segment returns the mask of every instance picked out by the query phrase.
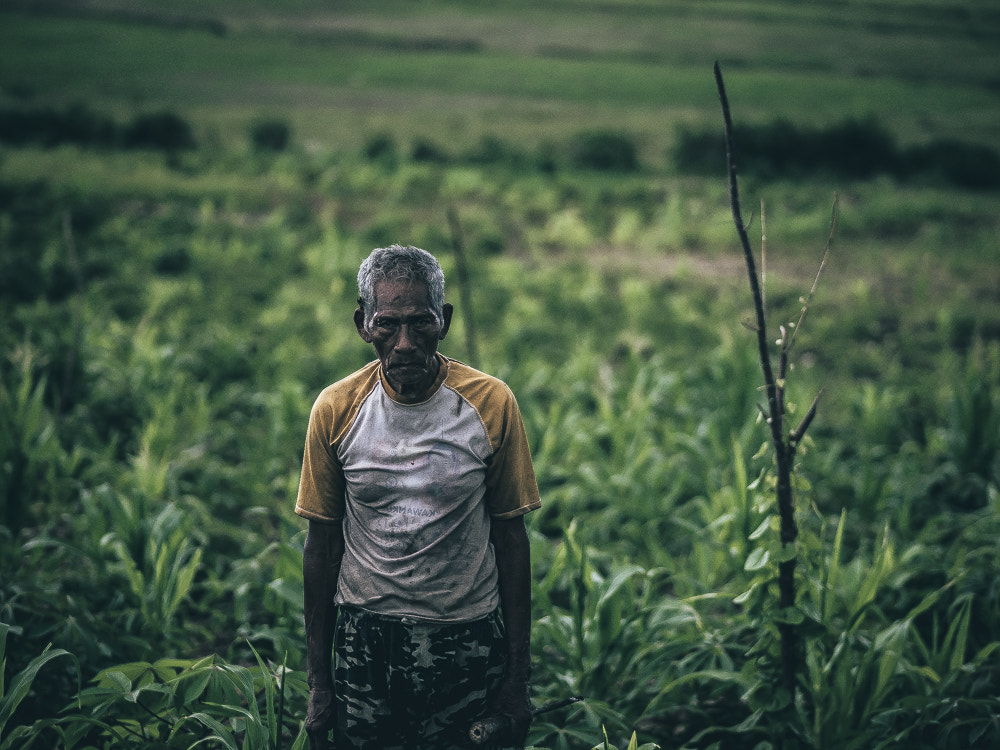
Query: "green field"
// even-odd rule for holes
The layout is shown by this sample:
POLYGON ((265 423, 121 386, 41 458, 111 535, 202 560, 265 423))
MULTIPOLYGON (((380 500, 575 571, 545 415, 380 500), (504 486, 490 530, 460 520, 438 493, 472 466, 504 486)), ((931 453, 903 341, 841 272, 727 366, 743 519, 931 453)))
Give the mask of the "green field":
POLYGON ((719 59, 730 78, 734 106, 746 120, 779 117, 820 122, 851 115, 883 118, 906 141, 950 134, 993 144, 1000 129, 995 62, 1000 36, 1000 12, 987 1, 948 4, 925 2, 707 2, 544 3, 498 2, 483 8, 470 3, 425 2, 322 3, 301 2, 272 5, 252 3, 45 3, 46 13, 6 10, 0 35, 3 51, 2 86, 49 99, 82 100, 121 109, 167 105, 226 132, 252 113, 277 113, 290 118, 305 140, 328 146, 357 146, 371 129, 388 129, 400 135, 435 135, 450 142, 471 142, 487 131, 533 141, 580 127, 613 124, 648 140, 651 155, 663 149, 678 121, 715 122, 717 112, 710 66, 719 59))
POLYGON ((1000 591, 1000 189, 979 167, 995 158, 1000 127, 1000 9, 991 2, 735 2, 402 2, 59 2, 0 2, 0 666, 0 748, 302 747, 305 706, 301 587, 302 522, 292 512, 306 421, 314 394, 372 357, 351 326, 356 265, 375 245, 412 242, 440 256, 458 312, 443 351, 505 378, 522 405, 544 505, 529 517, 534 569, 533 701, 538 705, 580 694, 586 701, 537 719, 529 740, 538 748, 627 747, 630 737, 666 748, 966 748, 999 744, 1000 591), (700 172, 679 166, 685 133, 723 133, 712 64, 720 61, 733 111, 744 215, 764 284, 771 342, 801 319, 785 387, 790 432, 821 390, 817 416, 795 458, 796 543, 781 544, 748 280, 730 208, 724 160, 700 172), (833 167, 742 168, 753 135, 777 123, 794 139, 848 122, 888 139, 900 158, 937 153, 931 168, 850 174, 833 167), (795 690, 783 687, 780 633, 796 632, 795 690), (795 606, 778 606, 778 566, 795 556, 795 606), (135 139, 163 137, 161 114, 191 142, 169 147, 135 139), (836 232, 816 292, 806 303, 836 211, 836 232), (631 160, 613 169, 594 161, 621 147, 631 160), (456 240, 466 249, 469 284, 460 284, 456 240))

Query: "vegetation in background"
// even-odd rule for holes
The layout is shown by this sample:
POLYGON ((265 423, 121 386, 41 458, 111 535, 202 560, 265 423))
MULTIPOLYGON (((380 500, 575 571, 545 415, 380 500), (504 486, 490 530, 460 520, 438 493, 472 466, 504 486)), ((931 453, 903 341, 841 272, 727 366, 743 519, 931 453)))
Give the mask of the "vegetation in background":
MULTIPOLYGON (((675 4, 635 2, 627 8, 652 31, 610 42, 599 7, 568 3, 586 17, 540 41, 528 33, 544 10, 499 2, 492 20, 525 13, 521 33, 480 36, 459 4, 394 4, 401 17, 345 5, 344 30, 320 31, 300 63, 309 71, 325 44, 365 53, 352 62, 385 104, 433 77, 433 62, 476 59, 471 74, 519 48, 522 78, 566 118, 519 138, 518 114, 452 138, 437 114, 365 123, 352 138, 321 140, 297 107, 275 117, 216 101, 229 130, 171 95, 174 69, 207 86, 189 65, 225 66, 241 40, 270 40, 258 63, 289 65, 317 6, 292 2, 267 34, 220 3, 218 24, 175 1, 153 12, 85 9, 81 18, 17 14, 21 27, 0 24, 1 48, 20 50, 0 82, 25 112, 68 107, 27 43, 44 30, 66 41, 85 29, 114 45, 144 44, 154 68, 166 41, 188 45, 151 106, 101 99, 92 83, 104 57, 79 55, 88 123, 135 123, 144 112, 174 112, 191 129, 191 148, 4 145, 0 158, 0 747, 302 747, 305 704, 301 586, 302 525, 292 513, 305 423, 315 393, 372 356, 350 325, 357 265, 373 245, 405 240, 438 252, 461 310, 442 350, 505 377, 520 399, 545 505, 528 518, 534 553, 534 703, 541 705, 580 694, 586 700, 538 718, 529 739, 543 748, 622 747, 652 742, 674 748, 953 748, 996 745, 1000 547, 1000 288, 996 192, 983 185, 806 168, 747 170, 742 192, 767 204, 767 308, 777 320, 795 321, 822 250, 833 192, 841 196, 836 248, 800 333, 785 396, 789 416, 798 421, 820 387, 823 406, 796 454, 797 606, 793 612, 774 608, 779 550, 755 336, 743 326, 753 316, 726 196, 722 160, 715 175, 688 174, 661 160, 683 121, 629 108, 605 117, 610 100, 702 90, 713 117, 690 116, 690 133, 717 119, 710 69, 669 68, 694 42, 659 45, 664 13, 681 37, 707 21, 675 4), (793 704, 769 677, 776 623, 795 620, 804 665, 793 704), (659 77, 614 88, 623 75, 663 67, 659 77), (574 96, 595 116, 583 121, 566 101, 574 96), (452 256, 458 226, 467 267, 452 256), (611 84, 579 77, 611 69, 611 84), (421 59, 405 78, 396 66, 421 59)), ((808 35, 818 72, 765 92, 782 69, 780 46, 763 44, 754 77, 732 76, 738 132, 774 139, 783 99, 802 109, 839 100, 841 64, 885 71, 902 58, 891 38, 864 27, 851 60, 808 35)), ((930 47, 916 64, 934 95, 948 76, 954 89, 984 86, 975 44, 957 41, 971 24, 990 29, 993 11, 968 2, 960 8, 880 6, 881 20, 907 38, 938 32, 955 55, 930 47)), ((956 138, 956 122, 968 119, 969 144, 994 120, 956 104, 919 134, 912 100, 893 123, 894 154, 956 138)), ((742 34, 795 36, 820 9, 777 2, 732 10, 742 34)), ((789 140, 829 136, 844 119, 821 109, 789 119, 789 140)), ((846 25, 851 3, 821 13, 846 25)))
MULTIPOLYGON (((928 182, 968 189, 997 189, 1000 185, 1000 154, 988 146, 947 139, 935 139, 925 144, 900 148, 892 134, 876 121, 848 120, 821 128, 800 127, 787 120, 778 120, 769 124, 750 127, 740 132, 741 167, 746 173, 768 180, 785 177, 801 178, 819 174, 825 174, 848 180, 869 179, 884 175, 902 182, 928 182)), ((724 154, 723 138, 715 131, 696 132, 685 127, 680 132, 674 155, 678 169, 703 174, 715 173, 724 154)))
POLYGON ((112 117, 94 112, 87 105, 77 103, 62 109, 50 107, 7 107, 0 110, 0 142, 16 146, 41 146, 51 148, 66 145, 96 148, 151 149, 169 151, 193 148, 196 144, 191 126, 183 117, 168 111, 140 114, 124 125, 117 122, 112 117))
MULTIPOLYGON (((143 156, 150 185, 166 179, 181 189, 114 198, 36 184, 8 184, 3 203, 5 256, 32 283, 4 300, 4 519, 2 621, 10 626, 7 675, 22 673, 49 643, 74 655, 41 667, 7 723, 42 739, 56 731, 93 738, 124 718, 138 684, 89 682, 156 656, 178 661, 166 682, 142 683, 149 698, 182 690, 182 671, 211 656, 216 669, 255 668, 251 642, 263 660, 301 679, 301 527, 291 515, 304 423, 314 393, 370 356, 348 325, 353 274, 376 232, 407 236, 438 251, 455 280, 444 220, 451 205, 461 221, 480 359, 510 382, 522 404, 546 503, 530 520, 536 553, 536 703, 582 694, 588 700, 537 722, 532 739, 541 748, 596 744, 602 725, 619 746, 635 731, 663 745, 750 747, 769 736, 754 715, 770 704, 752 673, 758 612, 741 595, 767 585, 770 561, 754 552, 771 531, 764 428, 756 410, 759 380, 738 271, 714 250, 713 222, 692 226, 681 217, 712 201, 723 218, 727 210, 715 185, 642 184, 625 174, 595 183, 586 171, 545 176, 405 161, 391 168, 346 153, 317 160, 295 153, 268 163, 243 161, 244 188, 225 197, 183 186, 223 178, 234 161, 213 161, 191 174, 143 156), (588 252, 588 243, 636 243, 614 266, 588 252), (656 269, 660 242, 707 248, 656 269), (77 679, 111 692, 100 703, 76 702, 77 679), (267 199, 267 185, 284 185, 280 200, 267 199)), ((914 330, 908 284, 944 284, 916 273, 872 302, 877 287, 830 264, 831 292, 822 289, 801 346, 790 409, 821 383, 830 394, 799 464, 801 554, 817 574, 803 580, 809 689, 806 746, 886 737, 891 726, 933 746, 946 731, 964 739, 989 736, 998 600, 988 572, 996 562, 1000 350, 988 310, 952 295, 914 330), (930 347, 902 379, 881 379, 911 361, 903 339, 919 335, 930 347), (963 314, 977 321, 968 335, 954 335, 963 314)), ((798 192, 778 185, 768 214, 771 260, 779 253, 780 217, 802 222, 798 192)), ((175 746, 188 746, 203 707, 174 702, 175 746)), ((767 289, 774 310, 796 310, 791 281, 771 268, 767 289)), ((250 730, 240 717, 264 708, 235 703, 220 725, 242 743, 250 730)), ((298 737, 304 695, 285 693, 285 739, 298 737)), ((885 214, 854 215, 842 214, 855 243, 885 220, 885 214)), ((460 321, 448 353, 465 357, 460 321)), ((896 254, 898 269, 922 267, 917 257, 896 254)), ((845 192, 848 207, 869 189, 856 183, 845 192)))

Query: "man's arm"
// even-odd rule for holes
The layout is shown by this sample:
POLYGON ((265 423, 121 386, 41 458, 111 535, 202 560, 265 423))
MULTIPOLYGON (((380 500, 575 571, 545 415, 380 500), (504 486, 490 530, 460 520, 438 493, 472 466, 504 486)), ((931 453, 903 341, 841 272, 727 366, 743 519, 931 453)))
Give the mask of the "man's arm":
POLYGON ((344 549, 343 529, 341 523, 329 524, 310 521, 303 552, 304 615, 305 620, 307 681, 310 687, 310 695, 306 725, 312 748, 318 750, 328 747, 326 739, 336 720, 331 664, 336 612, 334 602, 344 549))
POLYGON ((504 520, 492 519, 491 537, 495 550, 498 573, 501 608, 507 637, 507 665, 505 677, 491 708, 498 714, 510 716, 513 727, 512 737, 522 748, 531 722, 531 709, 528 694, 528 687, 531 671, 530 642, 531 612, 530 545, 523 517, 504 520))

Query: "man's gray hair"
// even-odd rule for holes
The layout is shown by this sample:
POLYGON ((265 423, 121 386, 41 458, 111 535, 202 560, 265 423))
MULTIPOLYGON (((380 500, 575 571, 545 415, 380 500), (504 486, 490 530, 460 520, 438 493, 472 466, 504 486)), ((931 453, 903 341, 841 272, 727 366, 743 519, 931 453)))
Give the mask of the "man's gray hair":
POLYGON ((394 244, 385 248, 377 248, 361 263, 357 277, 359 293, 359 303, 363 311, 365 323, 369 324, 377 306, 375 288, 378 283, 386 281, 403 281, 424 283, 428 289, 430 305, 440 321, 443 317, 444 293, 445 280, 443 272, 436 258, 429 253, 417 247, 394 244))

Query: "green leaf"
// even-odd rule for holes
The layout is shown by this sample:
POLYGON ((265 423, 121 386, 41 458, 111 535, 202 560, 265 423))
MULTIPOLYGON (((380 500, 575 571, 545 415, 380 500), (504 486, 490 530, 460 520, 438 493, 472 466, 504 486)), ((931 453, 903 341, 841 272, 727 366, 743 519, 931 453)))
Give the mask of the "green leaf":
POLYGON ((750 572, 759 570, 763 568, 768 564, 770 553, 766 548, 758 547, 753 550, 748 557, 744 565, 744 570, 750 572))
POLYGON ((93 681, 102 686, 107 687, 110 682, 126 690, 131 689, 131 683, 137 680, 145 673, 154 667, 150 662, 132 662, 113 666, 99 672, 93 681), (123 678, 128 684, 123 683, 123 678))
POLYGON ((185 704, 192 703, 203 695, 212 677, 212 673, 207 670, 197 672, 190 676, 184 679, 183 693, 182 697, 185 704))
POLYGON ((108 682, 109 682, 116 686, 126 693, 132 690, 133 682, 129 677, 122 672, 117 670, 113 670, 103 673, 108 682))
POLYGON ((832 615, 833 599, 833 592, 839 583, 839 572, 843 541, 846 524, 846 507, 841 513, 834 540, 833 548, 830 554, 821 596, 821 608, 824 623, 829 621, 832 615))
POLYGON ((733 598, 733 602, 738 605, 745 605, 757 592, 762 584, 758 581, 753 583, 749 589, 733 598))
POLYGON ((636 565, 631 565, 617 572, 607 583, 597 603, 597 608, 601 608, 616 596, 621 588, 634 577, 645 573, 644 569, 636 565))
POLYGON ((183 600, 188 594, 195 575, 199 569, 202 556, 202 549, 198 548, 192 554, 189 562, 179 570, 176 576, 176 582, 172 597, 169 602, 168 616, 172 616, 183 600))
POLYGON ((275 714, 275 688, 273 675, 256 649, 247 641, 249 646, 257 661, 264 680, 263 688, 265 693, 266 715, 266 728, 268 736, 268 748, 275 748, 280 734, 280 726, 275 714))
POLYGON ((79 674, 79 664, 75 656, 66 650, 60 649, 51 650, 50 644, 21 671, 11 680, 9 692, 5 693, 0 701, 0 737, 2 735, 6 724, 10 719, 15 710, 28 694, 32 683, 41 669, 47 664, 55 659, 64 656, 70 657, 76 665, 79 674))
POLYGON ((740 672, 712 669, 707 669, 689 673, 674 680, 663 686, 654 698, 646 705, 641 715, 649 715, 656 712, 663 701, 674 691, 692 682, 704 681, 709 682, 719 682, 725 684, 732 684, 744 690, 749 687, 749 681, 740 672))
POLYGON ((795 543, 790 543, 784 544, 779 542, 774 544, 771 550, 771 558, 774 563, 778 564, 792 560, 797 558, 797 548, 795 543))
POLYGON ((797 607, 793 607, 779 608, 774 615, 774 621, 777 622, 793 625, 801 624, 804 620, 804 616, 801 610, 797 607))
POLYGON ((282 599, 295 607, 296 611, 303 609, 303 587, 301 581, 291 580, 283 578, 272 580, 267 587, 274 592, 282 599))
POLYGON ((961 668, 965 662, 965 655, 970 622, 972 598, 968 597, 962 604, 961 610, 958 616, 952 620, 946 635, 942 648, 946 651, 950 650, 948 665, 950 670, 955 671, 961 668))
POLYGON ((772 528, 777 517, 775 516, 769 516, 754 529, 750 534, 748 538, 751 540, 757 540, 765 534, 772 528))
POLYGON ((204 737, 189 747, 194 747, 205 742, 218 741, 222 743, 228 750, 239 750, 233 734, 214 717, 209 714, 203 712, 199 712, 189 716, 175 724, 170 734, 171 739, 176 735, 182 725, 188 719, 196 721, 200 723, 212 731, 211 735, 204 737))

